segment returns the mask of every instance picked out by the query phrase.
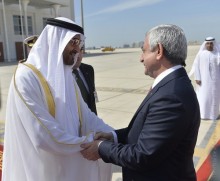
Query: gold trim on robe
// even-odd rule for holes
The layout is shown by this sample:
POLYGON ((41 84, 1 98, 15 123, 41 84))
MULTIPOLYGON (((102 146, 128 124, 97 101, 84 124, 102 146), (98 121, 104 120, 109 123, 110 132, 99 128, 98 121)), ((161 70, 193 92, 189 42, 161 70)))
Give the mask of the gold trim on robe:
MULTIPOLYGON (((55 103, 51 92, 49 86, 47 82, 39 70, 35 69, 37 68, 33 66, 33 65, 25 63, 26 64, 22 63, 22 65, 24 65, 30 68, 36 74, 40 81, 45 92, 47 104, 49 109, 50 114, 54 117, 55 117, 55 103)), ((26 103, 18 89, 16 84, 15 77, 15 75, 17 70, 16 68, 14 75, 14 85, 17 92, 20 97, 25 104, 35 117, 40 123, 48 132, 51 136, 54 141, 60 144, 66 144, 61 142, 60 142, 54 138, 50 132, 36 116, 32 110, 29 107, 26 103)), ((80 128, 79 126, 80 132, 79 130, 80 135, 78 136, 82 136, 82 115, 80 106, 80 102, 78 93, 75 82, 74 85, 76 92, 77 105, 78 107, 79 116, 80 128)), ((92 131, 86 134, 84 139, 80 142, 73 144, 67 144, 68 145, 74 145, 81 144, 92 134, 94 134, 94 132, 92 131)))
POLYGON ((28 67, 33 70, 36 75, 37 75, 44 90, 45 96, 46 94, 46 99, 49 111, 51 115, 55 118, 55 103, 51 92, 49 86, 47 82, 41 73, 37 68, 32 65, 27 63, 24 63, 22 64, 28 67))

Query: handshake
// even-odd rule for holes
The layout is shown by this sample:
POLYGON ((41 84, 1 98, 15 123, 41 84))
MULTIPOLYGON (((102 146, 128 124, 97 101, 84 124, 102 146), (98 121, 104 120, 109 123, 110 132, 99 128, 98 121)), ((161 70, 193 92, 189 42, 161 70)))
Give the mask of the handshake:
POLYGON ((113 142, 114 142, 114 137, 112 133, 97 132, 94 137, 94 141, 92 142, 86 143, 79 145, 84 149, 80 151, 84 158, 88 160, 92 160, 95 161, 100 158, 100 156, 98 150, 99 146, 102 141, 107 140, 113 142))

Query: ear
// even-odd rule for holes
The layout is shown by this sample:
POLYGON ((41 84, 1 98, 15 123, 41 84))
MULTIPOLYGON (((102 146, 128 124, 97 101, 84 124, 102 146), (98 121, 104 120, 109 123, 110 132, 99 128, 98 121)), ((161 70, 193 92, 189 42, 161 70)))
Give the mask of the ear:
POLYGON ((157 58, 158 60, 162 58, 163 57, 164 49, 161 43, 158 43, 157 50, 157 58))

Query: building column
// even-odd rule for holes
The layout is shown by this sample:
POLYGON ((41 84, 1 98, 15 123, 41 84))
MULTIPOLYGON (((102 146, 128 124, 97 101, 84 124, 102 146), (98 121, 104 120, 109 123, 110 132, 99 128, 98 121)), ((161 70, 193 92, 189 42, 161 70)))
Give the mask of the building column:
POLYGON ((28 0, 22 0, 22 5, 24 13, 25 28, 25 34, 27 38, 28 36, 28 28, 27 13, 27 7, 30 1, 28 0))
POLYGON ((83 4, 83 0, 81 0, 81 25, 84 30, 84 15, 83 4))
POLYGON ((70 0, 70 6, 71 18, 74 22, 75 20, 75 7, 74 0, 70 0))
MULTIPOLYGON (((84 31, 85 34, 84 21, 84 13, 83 4, 83 0, 81 0, 81 25, 84 31)), ((85 41, 84 43, 84 54, 85 52, 85 41)))
POLYGON ((6 54, 4 59, 5 59, 9 62, 11 62, 10 51, 9 46, 8 35, 7 24, 5 12, 5 7, 4 0, 2 0, 3 15, 4 29, 5 33, 4 31, 5 36, 5 40, 6 50, 6 54))
POLYGON ((55 17, 58 17, 59 15, 59 10, 61 5, 59 4, 53 4, 52 7, 53 8, 55 13, 55 17))

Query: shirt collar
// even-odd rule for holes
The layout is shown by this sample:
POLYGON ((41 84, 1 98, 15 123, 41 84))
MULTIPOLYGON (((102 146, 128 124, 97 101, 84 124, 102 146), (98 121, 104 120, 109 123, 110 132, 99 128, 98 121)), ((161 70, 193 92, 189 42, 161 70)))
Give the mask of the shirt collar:
POLYGON ((165 77, 169 74, 176 70, 180 68, 182 68, 182 66, 181 65, 178 65, 174 66, 166 70, 157 76, 156 79, 155 79, 153 84, 152 87, 153 88, 165 77))

